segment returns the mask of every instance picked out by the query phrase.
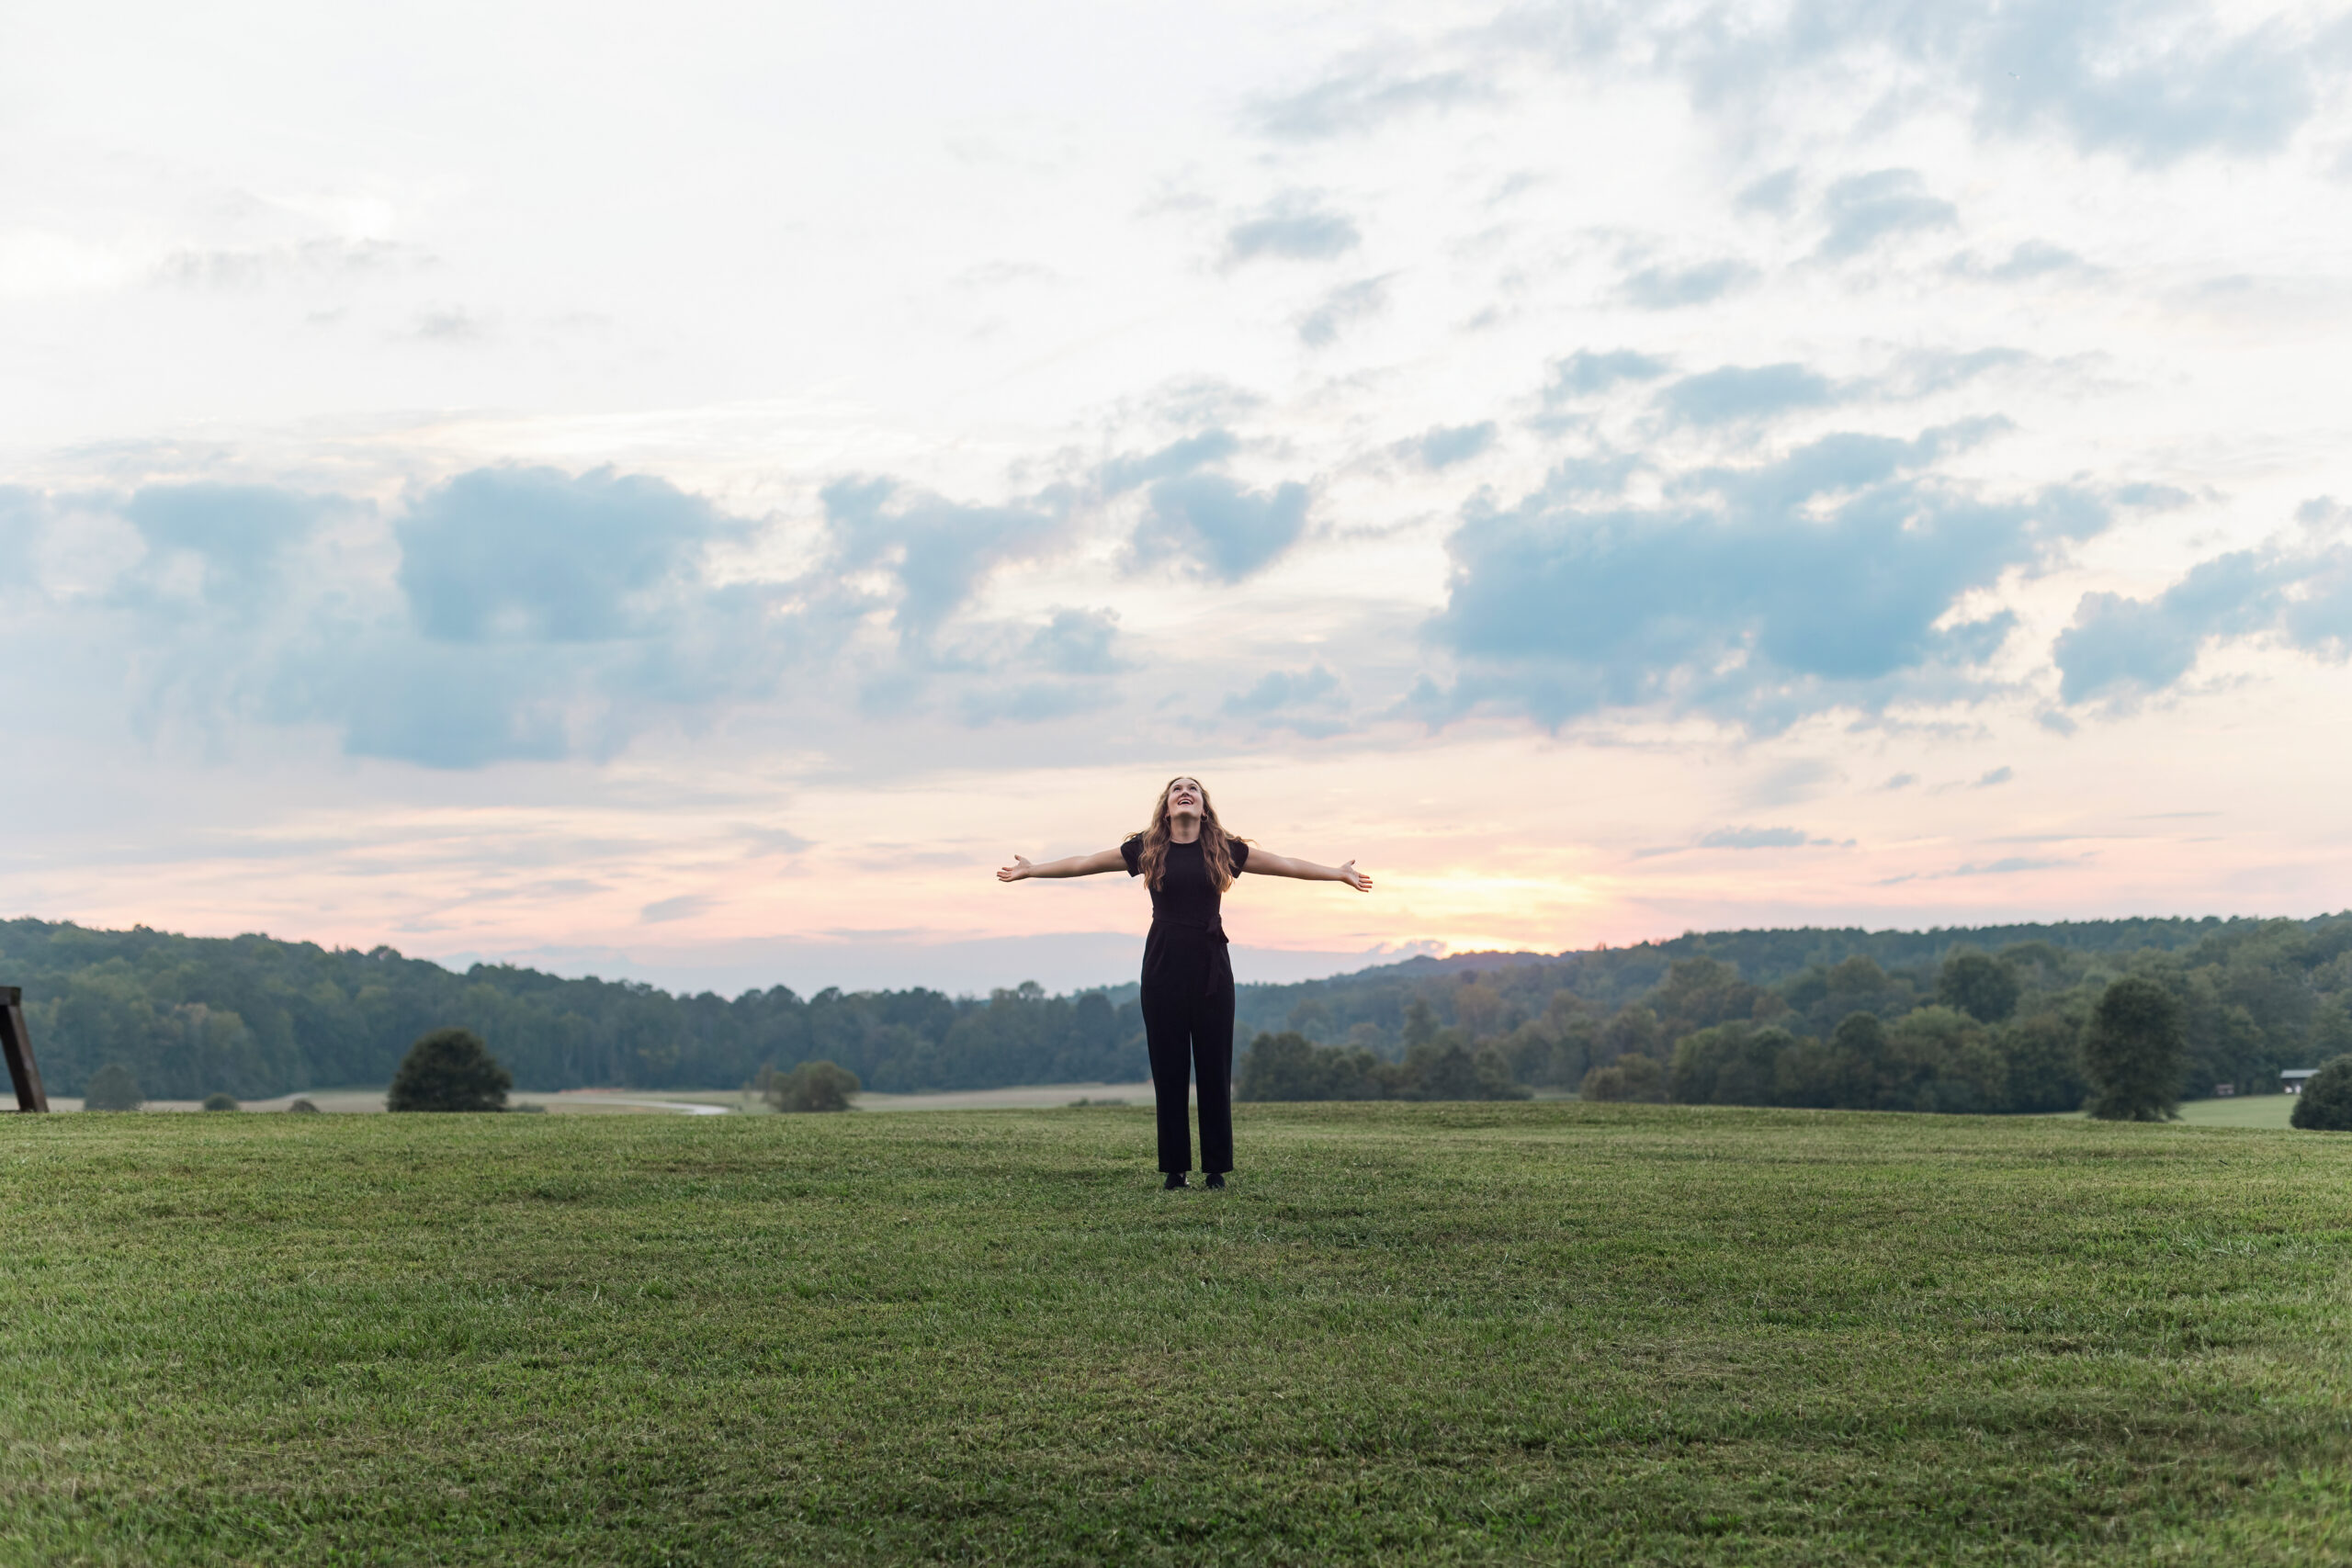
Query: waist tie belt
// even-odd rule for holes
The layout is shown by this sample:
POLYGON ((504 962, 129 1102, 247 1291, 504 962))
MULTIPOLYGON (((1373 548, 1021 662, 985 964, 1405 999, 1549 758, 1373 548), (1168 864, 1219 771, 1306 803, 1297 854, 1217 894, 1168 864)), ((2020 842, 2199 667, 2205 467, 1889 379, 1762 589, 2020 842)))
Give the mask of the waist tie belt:
POLYGON ((1152 924, 1154 930, 1163 930, 1206 935, 1216 942, 1229 945, 1229 940, 1219 919, 1200 920, 1175 917, 1155 916, 1152 924))

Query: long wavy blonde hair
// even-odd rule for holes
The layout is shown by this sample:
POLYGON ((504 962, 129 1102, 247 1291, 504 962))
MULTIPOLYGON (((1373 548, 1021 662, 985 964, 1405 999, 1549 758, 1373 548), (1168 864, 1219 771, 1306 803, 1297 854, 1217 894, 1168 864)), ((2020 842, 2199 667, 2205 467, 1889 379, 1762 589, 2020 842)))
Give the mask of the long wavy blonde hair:
POLYGON ((1156 891, 1161 887, 1170 839, 1169 795, 1179 780, 1190 780, 1199 791, 1202 806, 1201 842, 1204 863, 1213 886, 1220 894, 1230 887, 1235 878, 1231 844, 1241 841, 1223 829, 1205 787, 1193 774, 1173 775, 1160 790, 1147 829, 1135 836, 1142 841, 1137 862, 1146 886, 1156 891))

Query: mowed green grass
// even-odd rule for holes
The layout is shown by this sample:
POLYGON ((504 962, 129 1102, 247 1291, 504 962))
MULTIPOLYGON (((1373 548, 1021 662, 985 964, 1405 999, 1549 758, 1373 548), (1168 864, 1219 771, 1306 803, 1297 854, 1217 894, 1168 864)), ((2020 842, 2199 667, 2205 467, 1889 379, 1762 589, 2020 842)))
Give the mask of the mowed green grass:
POLYGON ((2181 1120, 2192 1125, 2287 1129, 2298 1099, 2282 1093, 2182 1102, 2177 1111, 2181 1120))
POLYGON ((2188 1127, 1557 1104, 1243 1108, 1238 1184, 1226 1194, 1157 1192, 1146 1109, 746 1118, 68 1116, 0 1121, 0 1554, 12 1562, 2328 1562, 2352 1558, 2352 1136, 2188 1127))

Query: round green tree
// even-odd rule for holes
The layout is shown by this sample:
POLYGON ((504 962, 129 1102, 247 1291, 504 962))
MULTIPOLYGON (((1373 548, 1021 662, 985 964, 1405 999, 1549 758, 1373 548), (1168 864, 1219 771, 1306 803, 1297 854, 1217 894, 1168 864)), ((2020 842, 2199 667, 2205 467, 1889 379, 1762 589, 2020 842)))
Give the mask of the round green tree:
POLYGON ((239 1101, 232 1096, 224 1091, 219 1091, 207 1096, 201 1103, 201 1109, 206 1111, 235 1111, 241 1109, 239 1101))
POLYGON ((398 1070, 386 1098, 389 1111, 503 1111, 513 1076, 490 1055, 481 1037, 463 1028, 446 1028, 428 1032, 415 1041, 398 1070))
POLYGON ((2293 1127, 2309 1130, 2352 1131, 2352 1054, 2328 1060, 2306 1084, 2298 1098, 2290 1118, 2293 1127))
POLYGON ((1988 1024, 2005 1021, 2015 1010, 2020 995, 2020 984, 2011 967, 1978 952, 1963 951, 1953 953, 1943 965, 1938 980, 1938 1001, 1988 1024))
POLYGON ((2093 1012, 2083 1037, 2083 1065, 2093 1089, 2089 1109, 2092 1116, 2110 1120, 2155 1121, 2170 1119, 2177 1103, 2186 1044, 2177 1001, 2162 986, 2143 977, 2130 976, 2109 986, 2093 1012))
POLYGON ((93 1074, 85 1089, 84 1102, 85 1110, 108 1111, 130 1111, 139 1110, 144 1101, 131 1069, 119 1064, 107 1064, 93 1074))

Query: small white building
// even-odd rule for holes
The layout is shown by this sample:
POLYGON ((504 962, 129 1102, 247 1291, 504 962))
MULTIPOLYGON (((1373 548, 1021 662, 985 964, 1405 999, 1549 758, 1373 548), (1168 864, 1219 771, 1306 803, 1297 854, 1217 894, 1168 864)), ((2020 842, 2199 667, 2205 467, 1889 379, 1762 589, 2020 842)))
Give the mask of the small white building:
POLYGON ((2319 1069, 2294 1069, 2282 1071, 2280 1077, 2282 1092, 2291 1095, 2300 1093, 2305 1085, 2316 1073, 2319 1069))

